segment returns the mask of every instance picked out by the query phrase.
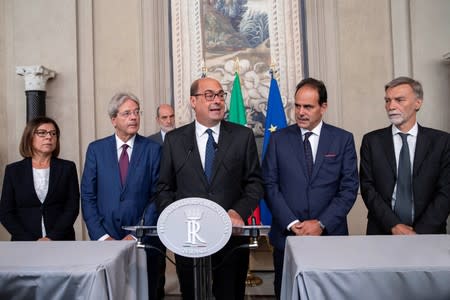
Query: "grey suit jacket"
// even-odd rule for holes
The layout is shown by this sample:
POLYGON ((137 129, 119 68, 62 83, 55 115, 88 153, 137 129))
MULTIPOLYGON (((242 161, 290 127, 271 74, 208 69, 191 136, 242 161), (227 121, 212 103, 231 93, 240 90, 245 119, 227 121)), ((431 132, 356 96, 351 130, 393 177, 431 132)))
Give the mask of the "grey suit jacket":
MULTIPOLYGON (((414 219, 413 228, 418 233, 436 234, 446 232, 446 221, 450 211, 450 139, 448 133, 430 128, 419 126, 413 164, 412 179, 413 183, 414 219)), ((391 200, 396 181, 397 171, 391 126, 365 134, 363 138, 361 149, 360 174, 361 190, 363 199, 368 209, 368 217, 367 234, 391 234, 391 228, 401 222, 391 208, 391 200)))
POLYGON ((157 131, 159 132, 153 134, 147 137, 150 139, 160 144, 161 146, 163 143, 163 141, 161 131, 157 131))

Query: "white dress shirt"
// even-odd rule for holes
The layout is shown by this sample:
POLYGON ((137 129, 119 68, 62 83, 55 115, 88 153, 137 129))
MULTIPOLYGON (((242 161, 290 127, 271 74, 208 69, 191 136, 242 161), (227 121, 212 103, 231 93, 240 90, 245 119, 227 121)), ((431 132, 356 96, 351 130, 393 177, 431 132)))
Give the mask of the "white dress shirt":
POLYGON ((128 144, 127 153, 130 161, 133 149, 135 139, 136 135, 135 135, 126 142, 126 143, 121 140, 116 134, 115 136, 116 140, 117 154, 117 158, 119 162, 122 151, 122 147, 124 144, 128 144))
MULTIPOLYGON (((41 203, 44 203, 45 198, 46 198, 48 191, 49 182, 50 168, 41 169, 33 168, 33 178, 35 190, 38 197, 41 203)), ((41 218, 42 237, 46 237, 46 231, 43 216, 41 218)))
POLYGON ((202 165, 202 166, 204 170, 205 164, 205 158, 206 146, 208 138, 208 133, 206 133, 206 129, 211 129, 213 132, 213 137, 217 145, 219 139, 220 129, 220 122, 216 125, 210 128, 203 125, 196 121, 195 122, 195 128, 197 145, 198 147, 202 165))

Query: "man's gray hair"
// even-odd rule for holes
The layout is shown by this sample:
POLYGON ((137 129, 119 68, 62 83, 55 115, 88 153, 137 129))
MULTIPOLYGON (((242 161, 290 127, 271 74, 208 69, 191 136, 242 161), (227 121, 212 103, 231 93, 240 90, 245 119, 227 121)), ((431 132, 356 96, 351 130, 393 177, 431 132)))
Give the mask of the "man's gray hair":
POLYGON ((109 103, 108 110, 108 114, 110 118, 118 117, 117 116, 118 110, 121 105, 127 100, 131 100, 135 102, 138 106, 139 107, 140 106, 140 102, 138 98, 133 94, 131 93, 119 92, 114 95, 111 99, 109 103))
POLYGON ((385 91, 390 88, 392 88, 400 85, 405 84, 409 85, 414 92, 417 98, 424 100, 423 99, 423 89, 421 83, 409 77, 397 77, 385 85, 385 91))

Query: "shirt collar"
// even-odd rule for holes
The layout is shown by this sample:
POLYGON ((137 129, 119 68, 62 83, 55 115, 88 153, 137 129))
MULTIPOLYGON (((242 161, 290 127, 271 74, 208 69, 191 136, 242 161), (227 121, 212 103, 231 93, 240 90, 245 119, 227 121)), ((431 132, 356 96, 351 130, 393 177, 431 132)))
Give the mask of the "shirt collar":
POLYGON ((302 137, 305 133, 309 132, 311 132, 315 135, 320 136, 321 129, 323 125, 323 121, 321 120, 317 126, 311 130, 303 129, 305 128, 300 128, 301 130, 302 137))
POLYGON ((207 127, 201 124, 196 120, 195 123, 196 136, 199 137, 203 135, 208 128, 209 128, 218 136, 220 132, 220 126, 221 122, 212 127, 207 127))
MULTIPOLYGON (((409 134, 409 135, 417 137, 418 131, 418 123, 416 122, 412 128, 406 133, 409 134)), ((393 136, 399 133, 403 133, 394 125, 392 125, 392 134, 393 136)))
POLYGON ((126 144, 132 149, 134 145, 134 140, 135 142, 136 135, 135 135, 126 142, 126 143, 121 140, 117 135, 115 135, 117 150, 120 150, 122 148, 123 144, 126 144))

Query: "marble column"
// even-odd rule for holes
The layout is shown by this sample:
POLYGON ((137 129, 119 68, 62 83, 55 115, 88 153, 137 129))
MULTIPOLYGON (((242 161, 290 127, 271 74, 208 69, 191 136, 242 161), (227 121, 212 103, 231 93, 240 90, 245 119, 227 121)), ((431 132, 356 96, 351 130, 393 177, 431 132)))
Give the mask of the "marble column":
POLYGON ((56 72, 45 67, 40 65, 36 65, 32 66, 22 66, 16 67, 16 73, 19 75, 24 76, 25 84, 25 91, 27 104, 26 107, 26 118, 27 122, 34 118, 38 116, 45 116, 46 112, 45 100, 46 96, 46 84, 48 80, 56 76, 56 72))

